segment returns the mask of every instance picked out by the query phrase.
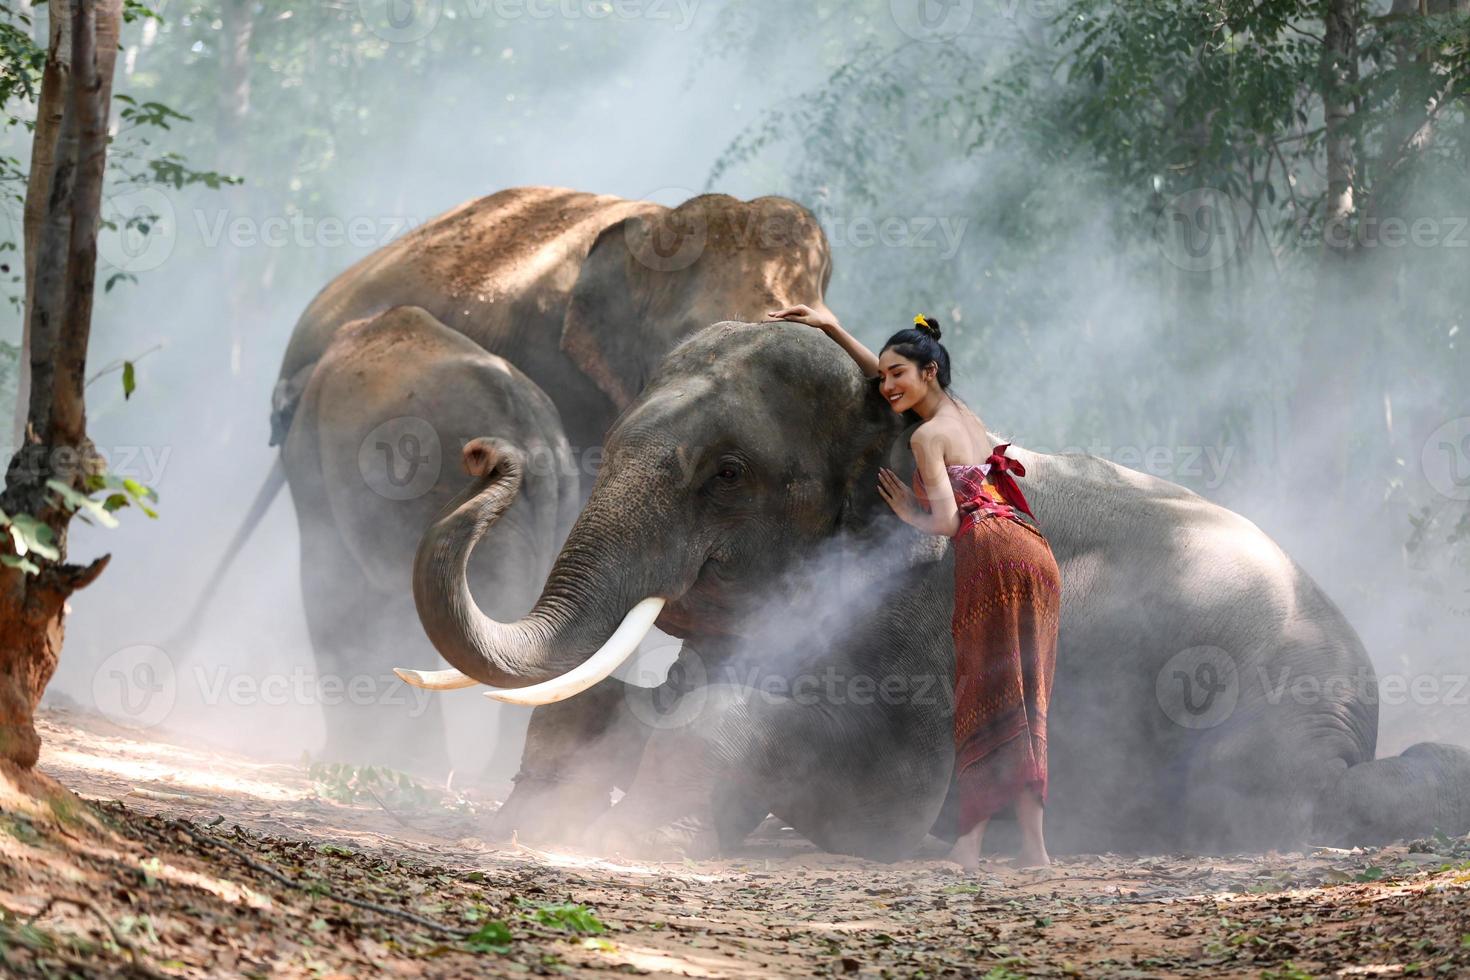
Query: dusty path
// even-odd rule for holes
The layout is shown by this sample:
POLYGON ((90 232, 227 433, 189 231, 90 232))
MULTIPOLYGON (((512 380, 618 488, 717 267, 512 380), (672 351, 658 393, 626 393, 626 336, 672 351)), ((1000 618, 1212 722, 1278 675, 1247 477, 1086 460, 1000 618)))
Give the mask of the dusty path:
POLYGON ((348 770, 271 765, 156 735, 147 741, 91 717, 53 710, 44 716, 44 770, 98 806, 107 832, 72 832, 8 806, 0 815, 0 974, 39 975, 448 976, 622 972, 658 976, 1246 976, 1470 976, 1470 839, 1428 841, 1357 853, 1275 854, 1221 858, 1104 855, 1062 859, 1049 871, 1023 871, 993 863, 970 875, 934 854, 889 866, 821 853, 769 820, 739 857, 717 861, 641 864, 486 844, 474 837, 477 815, 493 805, 348 770))

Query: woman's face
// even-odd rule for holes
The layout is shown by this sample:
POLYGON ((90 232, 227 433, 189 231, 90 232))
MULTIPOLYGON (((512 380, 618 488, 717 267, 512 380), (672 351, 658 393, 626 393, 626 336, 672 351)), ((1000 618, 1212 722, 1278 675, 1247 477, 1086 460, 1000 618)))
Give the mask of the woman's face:
POLYGON ((881 352, 879 359, 880 381, 880 392, 893 410, 900 413, 912 409, 928 395, 934 371, 921 372, 916 362, 896 352, 892 347, 881 352))

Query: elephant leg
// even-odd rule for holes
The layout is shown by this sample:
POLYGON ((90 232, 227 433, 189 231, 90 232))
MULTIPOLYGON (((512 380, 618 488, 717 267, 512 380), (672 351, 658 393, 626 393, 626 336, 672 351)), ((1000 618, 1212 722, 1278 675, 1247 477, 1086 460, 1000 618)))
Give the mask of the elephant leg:
POLYGON ((754 829, 762 823, 770 812, 769 801, 757 790, 732 783, 717 789, 714 804, 714 830, 718 844, 719 853, 728 854, 738 849, 754 829))
POLYGON ((1301 846, 1308 842, 1315 803, 1346 765, 1319 732, 1300 728, 1302 718, 1278 720, 1265 716, 1236 717, 1208 734, 1191 752, 1183 779, 1183 806, 1178 814, 1157 813, 1152 823, 1169 844, 1200 853, 1225 853, 1301 846))
POLYGON ((442 709, 431 693, 407 686, 392 673, 391 665, 407 644, 423 644, 411 606, 403 597, 383 595, 366 580, 330 525, 302 520, 302 595, 317 671, 317 686, 327 733, 322 755, 326 760, 383 765, 440 779, 448 768, 442 709))
POLYGON ((947 789, 953 757, 950 717, 940 705, 877 705, 838 691, 839 697, 788 695, 731 684, 715 684, 688 693, 666 726, 653 731, 628 794, 600 823, 596 833, 602 849, 639 853, 708 855, 735 836, 723 808, 731 798, 747 801, 745 820, 759 808, 758 799, 825 850, 893 861, 915 850, 934 821, 947 789))
POLYGON ((1314 843, 1348 846, 1379 845, 1395 840, 1442 833, 1451 837, 1470 833, 1470 749, 1441 743, 1418 743, 1398 756, 1364 762, 1345 769, 1320 799, 1314 818, 1314 843))
POLYGON ((630 710, 632 687, 617 678, 607 678, 576 697, 533 709, 525 737, 525 747, 513 791, 492 820, 489 829, 490 839, 507 839, 515 832, 517 838, 547 843, 577 844, 589 826, 610 807, 612 790, 630 786, 649 730, 630 710))

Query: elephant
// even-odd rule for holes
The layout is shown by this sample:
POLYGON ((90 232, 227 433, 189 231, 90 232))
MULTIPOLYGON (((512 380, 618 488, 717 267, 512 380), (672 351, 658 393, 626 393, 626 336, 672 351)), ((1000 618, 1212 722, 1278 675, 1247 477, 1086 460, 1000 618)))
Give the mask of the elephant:
POLYGON ((558 188, 521 186, 472 200, 422 225, 356 263, 323 288, 303 312, 288 343, 273 396, 272 445, 284 439, 299 397, 317 360, 341 325, 399 304, 416 304, 490 352, 509 358, 555 401, 576 450, 598 446, 611 420, 633 399, 662 355, 686 335, 717 320, 759 317, 795 296, 821 297, 832 274, 829 245, 817 221, 805 208, 785 198, 768 196, 744 202, 723 194, 701 194, 676 207, 558 188))
MULTIPOLYGON (((328 705, 326 754, 330 759, 387 761, 407 770, 444 770, 443 739, 406 742, 381 712, 407 700, 385 657, 423 642, 410 599, 410 572, 419 536, 464 484, 457 465, 462 446, 489 431, 535 463, 469 571, 482 602, 510 617, 528 610, 576 513, 581 489, 558 412, 548 396, 508 362, 447 327, 422 308, 400 305, 339 329, 315 365, 281 455, 299 523, 303 598, 319 676, 366 693, 328 705)), ((514 750, 526 721, 523 709, 507 709, 502 716, 500 754, 514 750)), ((439 717, 438 701, 412 703, 431 721, 439 717)))
MULTIPOLYGON (((902 525, 876 494, 877 467, 908 470, 907 420, 893 414, 843 351, 817 331, 788 323, 718 322, 675 346, 607 435, 606 460, 531 611, 514 622, 498 622, 474 606, 462 569, 525 469, 508 443, 424 535, 415 560, 414 597, 426 634, 451 666, 499 700, 536 703, 517 785, 489 830, 622 852, 706 854, 734 848, 768 811, 824 849, 889 861, 912 854, 929 833, 954 836, 941 818, 952 786, 953 556, 949 542, 902 525), (637 689, 611 676, 648 620, 685 642, 663 685, 637 689)), ((1229 851, 1305 845, 1324 833, 1425 832, 1470 832, 1470 753, 1457 746, 1416 747, 1393 759, 1376 760, 1376 679, 1362 644, 1340 611, 1295 562, 1252 522, 1177 485, 1086 454, 1040 454, 1012 446, 1026 473, 1026 491, 1063 573, 1063 608, 1050 719, 1048 841, 1053 851, 1229 851), (1344 826, 1388 812, 1397 815, 1392 828, 1344 826)))
MULTIPOLYGON (((311 301, 293 330, 272 396, 271 443, 289 446, 316 370, 341 333, 398 305, 418 307, 448 330, 512 364, 555 404, 579 473, 591 476, 604 431, 638 391, 661 355, 687 334, 725 317, 756 317, 799 296, 820 298, 832 274, 828 242, 809 211, 786 198, 766 196, 743 202, 724 194, 701 194, 675 207, 551 187, 520 187, 472 200, 414 229, 341 273, 311 301)), ((184 623, 168 642, 171 648, 192 650, 206 610, 233 563, 287 480, 282 453, 184 623)), ((375 537, 363 536, 345 554, 333 543, 312 550, 342 557, 329 566, 350 580, 385 581, 386 568, 404 557, 399 547, 377 549, 375 537)), ((308 529, 308 521, 329 515, 319 505, 296 500, 301 534, 332 542, 340 529, 329 518, 321 529, 308 529)), ((394 534, 420 534, 433 512, 421 507, 403 515, 394 534)), ((405 384, 396 361, 374 361, 382 385, 405 384)), ((458 407, 442 420, 417 412, 435 430, 461 432, 458 407)), ((348 470, 349 486, 319 490, 319 495, 363 493, 360 480, 348 470)), ((308 620, 332 620, 337 611, 310 609, 322 596, 308 592, 308 620)), ((350 732, 331 732, 331 747, 357 744, 350 732)), ((488 408, 483 434, 495 435, 499 409, 488 408)), ((538 564, 521 565, 519 583, 536 580, 538 564)), ((329 641, 332 631, 312 627, 313 646, 329 641)), ((521 560, 508 554, 499 564, 509 570, 521 560)), ((302 578, 316 580, 320 573, 304 564, 302 578)), ((299 460, 306 471, 325 463, 299 460)))

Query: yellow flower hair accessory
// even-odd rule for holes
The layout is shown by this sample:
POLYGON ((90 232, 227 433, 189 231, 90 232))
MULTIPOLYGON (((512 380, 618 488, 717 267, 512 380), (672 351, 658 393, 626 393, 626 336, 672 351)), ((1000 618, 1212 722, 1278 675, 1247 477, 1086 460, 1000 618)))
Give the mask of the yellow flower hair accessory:
POLYGON ((919 314, 915 316, 914 321, 915 325, 922 327, 927 327, 927 317, 923 314, 919 314))

